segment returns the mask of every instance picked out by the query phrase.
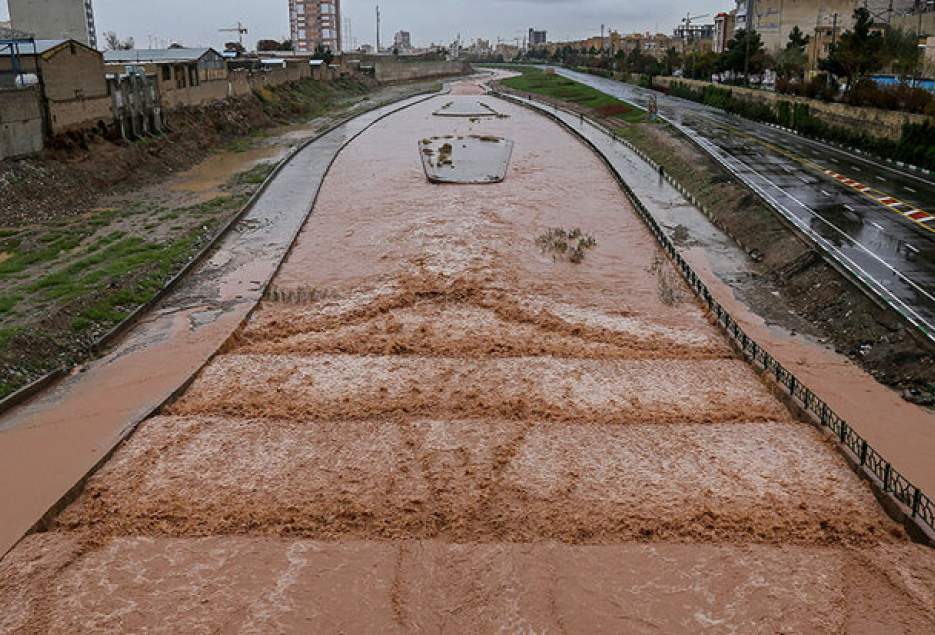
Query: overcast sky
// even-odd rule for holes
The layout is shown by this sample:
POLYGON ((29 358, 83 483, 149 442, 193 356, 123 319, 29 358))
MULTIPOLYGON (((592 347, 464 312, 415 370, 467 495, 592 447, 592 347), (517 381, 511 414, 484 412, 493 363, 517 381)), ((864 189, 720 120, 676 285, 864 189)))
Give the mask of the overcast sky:
MULTIPOLYGON (((478 37, 511 40, 532 27, 548 29, 550 40, 573 39, 599 33, 601 22, 623 32, 657 30, 669 33, 689 9, 694 14, 715 13, 733 6, 732 0, 379 0, 383 16, 382 40, 387 43, 398 30, 410 30, 415 45, 423 46, 433 42, 449 42, 460 32, 466 42, 478 37)), ((229 37, 216 29, 235 25, 239 19, 251 30, 246 40, 252 45, 260 38, 282 38, 288 35, 288 0, 93 0, 99 33, 113 30, 123 37, 133 35, 138 47, 147 47, 151 38, 180 41, 188 45, 222 45, 229 37)), ((375 0, 342 0, 343 15, 351 20, 351 33, 359 45, 375 41, 375 0)), ((0 13, 6 17, 6 0, 0 0, 0 13)))

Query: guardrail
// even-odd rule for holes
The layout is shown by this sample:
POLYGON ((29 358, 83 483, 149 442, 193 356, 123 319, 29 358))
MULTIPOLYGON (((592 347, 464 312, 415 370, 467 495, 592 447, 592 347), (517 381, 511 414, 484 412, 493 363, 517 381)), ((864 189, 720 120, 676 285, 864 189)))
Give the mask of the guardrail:
MULTIPOLYGON (((713 296, 706 285, 682 256, 664 230, 630 187, 596 147, 585 137, 579 134, 608 164, 628 198, 657 241, 672 260, 690 287, 708 309, 720 327, 749 363, 771 377, 804 411, 814 416, 816 422, 835 436, 839 448, 858 470, 863 472, 880 491, 905 507, 904 512, 926 533, 935 533, 935 502, 905 477, 826 403, 744 331, 740 325, 713 296)), ((522 100, 506 94, 494 92, 497 96, 536 110, 554 119, 574 134, 578 134, 574 129, 544 108, 535 108, 522 100)), ((618 140, 614 135, 595 122, 588 120, 591 125, 618 140)), ((932 535, 928 535, 929 540, 935 540, 932 535)))

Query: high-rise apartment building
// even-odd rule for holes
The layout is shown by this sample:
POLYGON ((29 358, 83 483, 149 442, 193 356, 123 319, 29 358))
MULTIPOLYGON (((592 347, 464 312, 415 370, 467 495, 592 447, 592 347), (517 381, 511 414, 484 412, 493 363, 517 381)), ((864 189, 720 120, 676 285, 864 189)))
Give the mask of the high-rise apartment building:
POLYGON ((530 47, 542 45, 546 44, 547 40, 547 32, 544 30, 537 30, 533 28, 530 28, 528 34, 528 46, 530 47))
POLYGON ((408 51, 412 49, 411 36, 408 31, 398 31, 394 37, 394 48, 400 51, 408 51))
POLYGON ((341 29, 340 0, 289 0, 290 12, 291 38, 296 51, 305 52, 313 52, 320 45, 336 54, 341 52, 341 29))
POLYGON ((8 0, 11 28, 17 31, 29 33, 38 39, 73 39, 97 49, 97 39, 92 0, 8 0))

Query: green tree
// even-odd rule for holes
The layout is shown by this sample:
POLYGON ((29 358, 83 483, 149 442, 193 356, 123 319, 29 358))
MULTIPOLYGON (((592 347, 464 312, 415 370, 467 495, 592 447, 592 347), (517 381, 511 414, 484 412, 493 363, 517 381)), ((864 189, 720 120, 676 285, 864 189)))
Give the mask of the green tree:
POLYGON ((728 43, 726 49, 719 59, 718 70, 730 72, 735 78, 742 76, 745 82, 749 83, 749 75, 761 75, 766 71, 768 58, 759 33, 754 30, 748 32, 744 29, 739 29, 728 43))
POLYGON ((878 32, 871 32, 872 16, 867 9, 860 7, 854 11, 855 24, 853 30, 846 31, 830 49, 829 56, 819 63, 819 68, 846 80, 845 96, 848 96, 861 79, 881 69, 885 65, 884 36, 878 32))
POLYGON ((330 49, 325 47, 321 44, 316 46, 314 54, 312 55, 312 59, 319 60, 323 60, 326 65, 330 65, 334 58, 334 56, 330 49))
POLYGON ((891 64, 893 72, 903 78, 914 78, 918 73, 922 64, 922 50, 919 46, 916 34, 898 29, 888 29, 884 36, 883 47, 883 57, 891 64))
POLYGON ((776 69, 779 76, 788 79, 803 79, 804 73, 807 62, 807 57, 806 48, 810 40, 809 36, 804 35, 801 31, 798 26, 795 26, 789 36, 789 40, 784 48, 779 54, 776 61, 776 69))
POLYGON ((666 51, 664 61, 665 74, 669 76, 673 75, 675 69, 681 67, 683 61, 681 55, 675 47, 669 47, 666 51))

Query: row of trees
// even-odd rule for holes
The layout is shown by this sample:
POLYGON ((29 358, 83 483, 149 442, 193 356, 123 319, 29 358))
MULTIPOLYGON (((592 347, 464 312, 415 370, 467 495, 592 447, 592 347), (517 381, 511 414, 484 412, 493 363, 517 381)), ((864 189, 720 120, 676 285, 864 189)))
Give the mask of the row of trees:
POLYGON ((708 81, 712 79, 729 84, 761 84, 768 78, 774 78, 778 91, 831 100, 841 98, 851 103, 924 112, 930 101, 929 93, 912 87, 920 77, 935 72, 935 68, 925 68, 923 55, 915 34, 896 29, 874 30, 871 12, 862 7, 855 11, 853 28, 841 34, 831 46, 827 57, 819 61, 817 69, 823 74, 806 82, 805 77, 809 67, 808 48, 811 38, 795 26, 782 50, 773 55, 765 49, 761 36, 755 31, 738 30, 722 52, 696 51, 682 55, 672 47, 661 56, 649 55, 638 47, 628 52, 575 49, 567 46, 550 53, 544 49, 529 51, 526 57, 573 66, 584 66, 611 72, 647 75, 673 75, 678 69, 683 77, 708 81), (903 80, 903 85, 894 87, 880 87, 868 77, 887 68, 903 80))

